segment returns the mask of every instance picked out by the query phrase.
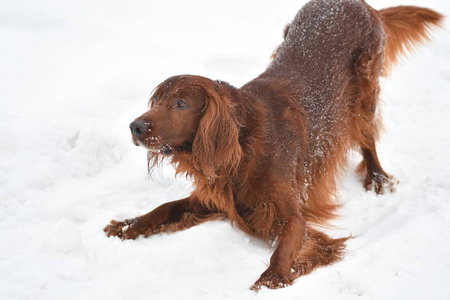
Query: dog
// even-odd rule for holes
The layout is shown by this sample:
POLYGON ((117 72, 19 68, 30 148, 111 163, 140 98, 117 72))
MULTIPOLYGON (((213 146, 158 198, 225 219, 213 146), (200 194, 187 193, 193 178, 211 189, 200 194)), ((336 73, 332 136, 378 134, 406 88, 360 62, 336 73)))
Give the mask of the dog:
POLYGON ((122 221, 113 220, 104 229, 108 237, 116 236, 122 239, 134 239, 140 236, 148 237, 156 233, 182 230, 207 221, 226 218, 243 231, 276 245, 267 269, 252 286, 255 291, 264 286, 273 289, 291 285, 296 278, 311 272, 317 267, 329 265, 343 258, 347 237, 334 239, 317 229, 328 224, 338 206, 333 198, 338 172, 346 164, 347 152, 360 148, 363 159, 358 169, 365 176, 364 187, 380 194, 394 190, 398 180, 384 171, 378 159, 375 145, 382 124, 377 113, 380 76, 386 75, 391 67, 404 52, 429 39, 429 30, 442 24, 443 16, 433 10, 411 6, 393 7, 377 11, 361 0, 313 0, 304 6, 284 31, 284 40, 273 55, 273 60, 263 73, 239 89, 223 81, 214 81, 201 76, 185 75, 171 77, 158 85, 151 97, 148 111, 130 124, 133 143, 148 150, 149 172, 164 159, 170 159, 178 174, 186 174, 193 182, 194 190, 189 197, 164 204, 144 215, 122 221))

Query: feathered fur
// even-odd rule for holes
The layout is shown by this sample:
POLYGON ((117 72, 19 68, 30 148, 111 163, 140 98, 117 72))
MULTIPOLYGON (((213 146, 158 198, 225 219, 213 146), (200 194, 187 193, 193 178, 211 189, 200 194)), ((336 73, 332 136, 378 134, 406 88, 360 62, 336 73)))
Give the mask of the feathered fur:
POLYGON ((399 6, 379 10, 386 35, 386 44, 384 54, 385 60, 384 67, 386 75, 392 67, 398 60, 402 56, 409 52, 412 52, 418 45, 426 43, 431 39, 430 30, 435 27, 442 27, 443 15, 430 9, 426 8, 411 6, 399 6))
POLYGON ((339 205, 335 199, 336 183, 350 150, 360 148, 363 158, 360 169, 365 175, 364 186, 378 193, 394 190, 397 181, 383 170, 377 157, 375 144, 381 125, 380 118, 376 115, 379 95, 379 81, 383 68, 387 69, 407 50, 429 38, 428 29, 441 24, 442 16, 432 10, 414 7, 397 7, 376 11, 361 0, 314 0, 304 6, 284 31, 284 41, 273 54, 273 61, 261 75, 240 88, 199 76, 185 75, 171 77, 157 87, 152 96, 149 110, 130 124, 134 143, 148 148, 149 171, 165 158, 170 159, 178 174, 185 174, 193 180, 194 190, 190 197, 164 204, 145 215, 122 221, 113 221, 104 229, 107 235, 128 239, 184 229, 213 219, 228 218, 241 229, 276 246, 268 268, 252 286, 256 291, 263 285, 273 289, 291 284, 298 277, 309 273, 319 266, 326 266, 343 258, 346 238, 331 238, 316 228, 328 225, 339 205))

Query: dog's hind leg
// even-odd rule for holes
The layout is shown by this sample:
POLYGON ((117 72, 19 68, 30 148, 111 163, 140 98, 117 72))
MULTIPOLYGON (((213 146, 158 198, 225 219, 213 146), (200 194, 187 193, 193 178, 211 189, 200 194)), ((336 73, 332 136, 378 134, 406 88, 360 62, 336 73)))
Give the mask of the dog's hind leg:
POLYGON ((364 187, 368 190, 374 190, 378 194, 382 194, 386 192, 386 191, 393 192, 398 184, 398 180, 391 175, 387 174, 382 168, 378 158, 375 145, 375 142, 372 137, 372 145, 368 147, 365 145, 361 147, 362 154, 363 160, 359 165, 357 169, 358 173, 367 173, 364 182, 364 187))
POLYGON ((354 140, 360 147, 362 152, 363 160, 356 170, 365 175, 364 185, 367 190, 373 190, 378 194, 382 194, 388 191, 394 191, 398 181, 393 177, 384 171, 378 159, 376 148, 376 140, 380 131, 381 123, 376 116, 376 112, 379 94, 379 78, 381 73, 383 62, 383 50, 384 43, 382 31, 374 30, 364 47, 360 49, 355 54, 353 73, 356 103, 354 112, 355 124, 353 135, 354 140))

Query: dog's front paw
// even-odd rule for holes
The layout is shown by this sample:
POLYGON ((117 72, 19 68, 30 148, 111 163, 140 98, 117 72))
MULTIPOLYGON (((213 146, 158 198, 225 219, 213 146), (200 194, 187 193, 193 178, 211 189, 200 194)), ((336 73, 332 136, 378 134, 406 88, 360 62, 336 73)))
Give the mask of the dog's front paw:
POLYGON ((260 290, 262 286, 266 286, 267 288, 274 289, 283 288, 288 286, 292 284, 291 280, 286 276, 280 273, 273 270, 269 267, 260 277, 251 288, 251 289, 255 291, 259 291, 260 290))
POLYGON ((135 226, 138 224, 139 218, 133 219, 127 219, 123 221, 111 220, 110 224, 106 226, 103 230, 107 235, 109 237, 116 236, 122 239, 136 239, 140 235, 144 233, 140 231, 140 226, 135 226))
POLYGON ((367 191, 372 190, 376 192, 374 193, 380 194, 384 194, 387 192, 395 192, 396 188, 400 181, 391 175, 387 175, 375 173, 372 173, 374 174, 367 175, 364 185, 367 191))
POLYGON ((111 220, 109 225, 106 226, 103 230, 107 235, 108 237, 115 236, 122 238, 123 236, 123 227, 125 227, 127 225, 123 222, 122 222, 115 220, 111 220))

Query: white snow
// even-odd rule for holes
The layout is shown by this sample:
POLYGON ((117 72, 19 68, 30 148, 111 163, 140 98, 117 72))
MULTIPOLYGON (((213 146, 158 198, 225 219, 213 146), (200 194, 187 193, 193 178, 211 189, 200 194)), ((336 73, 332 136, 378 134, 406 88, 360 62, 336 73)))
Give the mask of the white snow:
MULTIPOLYGON (((269 63, 269 56, 282 39, 283 28, 306 1, 230 1, 219 3, 203 0, 181 1, 95 1, 2 1, 0 13, 0 244, 0 299, 320 299, 450 299, 450 155, 450 55, 450 37, 447 30, 434 31, 434 42, 400 63, 383 83, 385 132, 379 144, 379 156, 384 168, 401 180, 396 193, 380 196, 365 191, 353 170, 360 158, 353 155, 339 191, 339 198, 344 204, 335 235, 351 233, 356 237, 348 243, 348 254, 343 261, 297 280, 293 286, 274 291, 264 289, 257 294, 248 289, 268 265, 272 248, 232 227, 228 221, 211 222, 185 231, 129 241, 106 237, 102 230, 111 218, 122 219, 145 213, 165 202, 185 197, 191 189, 191 183, 182 177, 175 179, 173 170, 169 165, 147 177, 146 151, 131 144, 128 124, 145 111, 149 95, 155 86, 169 76, 187 73, 225 80, 238 87, 261 73, 269 63)), ((443 0, 380 0, 368 2, 376 8, 399 5, 422 5, 449 14, 450 4, 443 0)))

